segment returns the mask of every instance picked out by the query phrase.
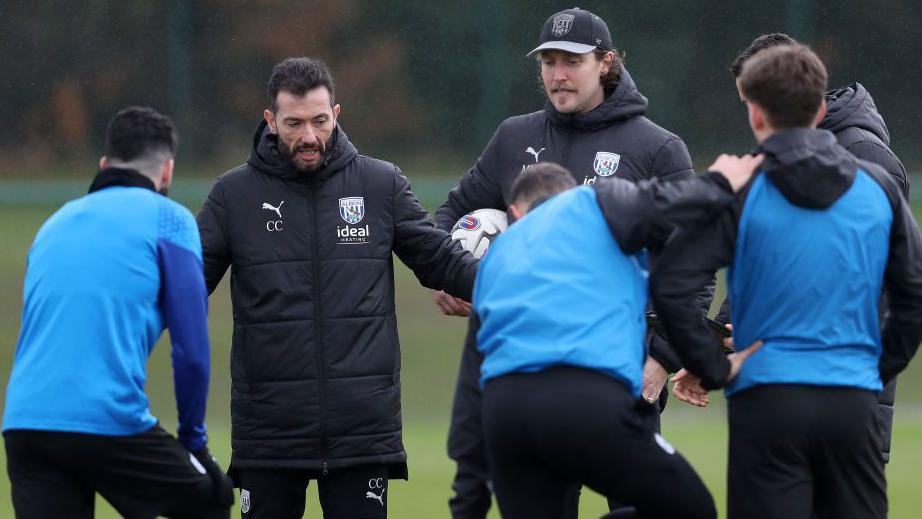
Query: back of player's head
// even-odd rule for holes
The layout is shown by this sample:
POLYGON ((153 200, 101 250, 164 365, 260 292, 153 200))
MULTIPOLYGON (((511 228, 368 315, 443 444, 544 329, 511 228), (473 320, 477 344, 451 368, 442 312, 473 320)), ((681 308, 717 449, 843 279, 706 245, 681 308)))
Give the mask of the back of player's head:
POLYGON ((133 106, 119 111, 108 124, 105 142, 105 155, 113 166, 127 167, 149 175, 158 171, 161 165, 175 156, 178 145, 178 134, 170 118, 149 107, 133 106))
POLYGON ((799 44, 774 47, 760 51, 744 63, 739 79, 741 94, 748 103, 753 103, 763 111, 769 124, 777 130, 812 126, 822 105, 827 84, 827 71, 822 61, 809 47, 799 44))
POLYGON ((335 93, 333 77, 327 66, 322 60, 308 57, 296 57, 287 59, 275 65, 267 86, 268 99, 270 108, 275 113, 277 109, 277 96, 281 91, 288 92, 299 97, 303 96, 309 91, 319 87, 326 87, 329 93, 331 107, 335 104, 335 93))
POLYGON ((750 45, 740 52, 731 65, 731 72, 735 78, 738 78, 742 72, 743 64, 754 55, 760 51, 769 48, 785 45, 794 45, 798 43, 795 39, 784 33, 768 33, 757 37, 750 45))
POLYGON ((526 212, 554 195, 577 186, 573 176, 567 169, 555 163, 542 162, 527 167, 521 172, 512 185, 510 196, 512 202, 524 212, 526 212))

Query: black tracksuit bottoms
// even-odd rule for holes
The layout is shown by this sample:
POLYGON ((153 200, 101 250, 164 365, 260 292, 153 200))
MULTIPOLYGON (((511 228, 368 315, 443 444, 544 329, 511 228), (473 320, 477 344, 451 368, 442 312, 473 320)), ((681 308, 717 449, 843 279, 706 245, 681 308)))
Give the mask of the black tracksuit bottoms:
POLYGON ((208 475, 205 468, 173 437, 158 425, 142 433, 130 436, 112 436, 52 431, 12 430, 4 433, 7 469, 12 486, 12 501, 17 519, 69 518, 74 519, 93 519, 95 511, 95 492, 99 493, 124 517, 132 519, 149 519, 157 517, 200 519, 230 518, 230 506, 219 504, 217 494, 232 491, 228 480, 226 489, 216 488, 219 484, 208 475))
POLYGON ((730 397, 728 403, 729 433, 728 516, 732 519, 881 519, 887 516, 886 484, 878 428, 877 396, 874 392, 852 388, 797 385, 764 385, 744 390, 730 397))
POLYGON ((324 519, 386 519, 387 513, 388 465, 364 465, 332 470, 325 476, 314 470, 282 469, 234 469, 235 482, 241 493, 241 519, 299 519, 303 517, 306 503, 306 492, 311 480, 316 480, 319 499, 324 519))
MULTIPOLYGON (((484 356, 477 350, 476 341, 477 328, 474 319, 469 319, 469 325, 462 353, 453 404, 448 440, 448 453, 450 458, 456 462, 456 471, 452 486, 455 495, 448 500, 452 519, 486 519, 492 500, 482 428, 482 392, 480 386, 480 368, 484 356)), ((665 408, 668 398, 668 386, 664 388, 656 405, 642 405, 643 417, 656 432, 660 432, 660 414, 665 408)), ((570 491, 567 508, 559 519, 577 519, 581 488, 579 484, 575 484, 570 491)), ((609 499, 609 505, 612 510, 620 508, 621 504, 609 499)))
POLYGON ((619 502, 637 508, 636 518, 680 517, 689 519, 717 517, 712 497, 699 476, 683 457, 653 429, 641 410, 645 402, 633 396, 619 380, 597 371, 573 367, 559 366, 535 373, 515 373, 489 380, 483 390, 483 429, 494 489, 504 519, 559 519, 568 505, 568 491, 576 482, 619 502))

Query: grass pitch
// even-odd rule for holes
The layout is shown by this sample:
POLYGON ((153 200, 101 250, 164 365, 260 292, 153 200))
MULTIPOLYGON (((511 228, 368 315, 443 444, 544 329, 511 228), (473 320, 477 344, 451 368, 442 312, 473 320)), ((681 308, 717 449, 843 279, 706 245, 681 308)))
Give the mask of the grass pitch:
MULTIPOLYGON (((390 483, 390 517, 401 519, 425 519, 449 517, 447 506, 454 467, 445 452, 451 401, 465 324, 462 319, 442 317, 436 312, 426 292, 403 266, 398 268, 397 297, 403 355, 403 393, 405 442, 409 457, 410 480, 390 483)), ((915 361, 900 379, 892 462, 887 468, 892 519, 918 518, 922 503, 917 467, 922 466, 922 363, 915 361)), ((18 334, 21 305, 21 291, 26 252, 39 225, 54 211, 53 207, 0 208, 0 232, 4 245, 0 251, 0 385, 5 388, 18 334)), ((664 435, 687 457, 706 482, 724 515, 727 429, 722 399, 716 394, 711 408, 698 411, 672 400, 663 418, 664 435)), ((225 468, 230 456, 229 433, 229 354, 232 320, 226 280, 211 299, 210 319, 213 356, 213 371, 208 416, 211 449, 225 468)), ((154 413, 168 430, 175 430, 176 423, 168 342, 161 341, 150 360, 148 387, 154 413)), ((580 517, 597 518, 605 512, 605 501, 587 489, 582 496, 580 517)), ((13 517, 8 480, 4 469, 0 482, 0 518, 13 517)), ((307 517, 321 518, 315 487, 309 488, 307 517)), ((119 517, 103 500, 98 498, 97 518, 119 517)), ((5 466, 4 454, 0 451, 0 465, 5 466)), ((499 518, 494 507, 490 518, 499 518)), ((0 394, 1 406, 5 389, 0 394)))

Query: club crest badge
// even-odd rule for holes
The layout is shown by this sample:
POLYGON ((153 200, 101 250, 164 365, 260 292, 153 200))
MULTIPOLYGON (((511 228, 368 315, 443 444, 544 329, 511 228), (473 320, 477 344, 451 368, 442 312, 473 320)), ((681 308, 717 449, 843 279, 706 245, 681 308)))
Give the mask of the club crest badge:
POLYGON ((610 176, 616 172, 618 168, 620 160, 620 155, 615 153, 605 152, 597 152, 593 165, 594 170, 599 176, 606 177, 610 176))
POLYGON ((240 500, 241 512, 245 514, 249 512, 250 508, 250 492, 246 489, 241 489, 240 494, 240 500))
POLYGON ((339 199, 340 214, 343 220, 348 224, 356 224, 362 220, 365 214, 364 199, 363 197, 347 197, 339 199))
POLYGON ((552 34, 556 37, 560 37, 568 33, 571 29, 575 16, 570 14, 562 14, 555 17, 553 21, 552 34))

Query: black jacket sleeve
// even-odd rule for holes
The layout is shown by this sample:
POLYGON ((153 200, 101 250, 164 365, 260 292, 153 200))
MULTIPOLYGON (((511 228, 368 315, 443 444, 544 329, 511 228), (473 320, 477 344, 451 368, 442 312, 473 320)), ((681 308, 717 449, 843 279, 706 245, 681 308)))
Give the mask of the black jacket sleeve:
POLYGON ((670 238, 659 261, 654 265, 651 274, 651 295, 668 339, 673 346, 686 369, 700 378, 704 387, 710 389, 720 387, 725 383, 730 367, 729 362, 714 341, 714 337, 705 321, 706 315, 696 303, 696 290, 714 277, 716 270, 731 263, 737 228, 736 213, 732 207, 726 209, 715 219, 693 228, 682 229, 670 238))
POLYGON ((662 243, 677 226, 687 226, 712 216, 730 204, 734 199, 730 184, 720 173, 709 172, 697 177, 678 181, 664 182, 657 179, 646 180, 635 183, 620 179, 612 179, 594 184, 598 203, 611 232, 625 254, 633 254, 647 247, 654 247, 662 243))
POLYGON ((889 255, 884 277, 884 285, 889 304, 889 313, 883 325, 882 336, 883 351, 880 361, 880 373, 884 383, 888 382, 907 366, 922 340, 922 236, 905 199, 901 196, 890 196, 891 204, 893 208, 893 221, 891 229, 889 255))
POLYGON ((905 169, 903 165, 891 150, 875 142, 864 140, 853 143, 846 149, 858 158, 881 166, 891 177, 896 183, 901 193, 908 201, 909 197, 909 180, 905 169))
MULTIPOLYGON (((597 196, 600 206, 615 239, 626 253, 636 252, 645 247, 658 247, 676 228, 694 224, 728 206, 734 200, 729 184, 723 176, 711 171, 699 177, 673 181, 662 182, 657 179, 632 184, 628 182, 615 180, 596 184, 597 196)), ((668 371, 677 371, 681 365, 681 356, 676 355, 674 338, 669 338, 669 345, 654 332, 650 345, 651 355, 668 371)), ((704 306, 700 299, 702 290, 708 290, 713 281, 713 271, 711 277, 700 281, 696 291, 692 291, 689 310, 697 315, 704 306)), ((651 262, 654 267, 664 259, 658 256, 656 260, 651 262)), ((654 299, 653 305, 659 313, 658 302, 654 299)), ((710 296, 705 303, 710 304, 710 296)))
POLYGON ((224 193, 220 179, 213 185, 197 217, 197 221, 202 241, 202 246, 204 270, 207 292, 211 294, 217 286, 231 263, 231 256, 226 227, 224 204, 224 193))
POLYGON ((394 192, 394 225, 395 229, 394 252, 413 272, 425 287, 443 291, 470 302, 478 261, 458 243, 452 240, 447 232, 437 227, 428 212, 424 210, 411 190, 408 180, 397 170, 395 177, 394 192))
POLYGON ((472 168, 466 173, 455 187, 449 192, 447 200, 436 210, 435 219, 437 226, 448 233, 460 217, 476 209, 489 208, 506 211, 506 205, 503 196, 502 187, 499 181, 499 174, 508 172, 497 171, 500 159, 498 151, 500 136, 503 127, 501 124, 472 168))
POLYGON ((724 299, 716 316, 714 320, 724 325, 732 323, 731 308, 731 303, 730 298, 728 293, 724 298, 724 299))
MULTIPOLYGON (((692 178, 695 176, 691 158, 683 140, 677 137, 673 137, 665 143, 655 155, 650 172, 652 177, 670 181, 692 178)), ((681 369, 681 363, 676 353, 657 329, 650 331, 648 344, 649 354, 669 372, 673 373, 681 369)), ((709 308, 713 297, 713 293, 716 285, 712 282, 702 288, 700 294, 700 302, 705 309, 709 308)), ((652 250, 649 259, 651 264, 655 263, 658 255, 652 250)), ((655 308, 651 304, 650 308, 655 312, 655 308)))

